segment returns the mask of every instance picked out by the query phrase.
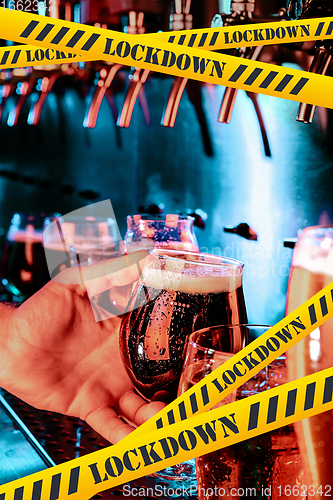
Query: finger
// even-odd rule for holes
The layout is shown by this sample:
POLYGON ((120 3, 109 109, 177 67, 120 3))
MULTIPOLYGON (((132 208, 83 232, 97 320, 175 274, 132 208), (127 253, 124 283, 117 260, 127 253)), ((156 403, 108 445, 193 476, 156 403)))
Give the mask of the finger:
POLYGON ((126 393, 120 398, 119 403, 119 409, 121 414, 127 419, 132 422, 137 426, 141 425, 143 423, 157 413, 167 405, 164 402, 156 401, 149 404, 138 395, 131 390, 126 393))
POLYGON ((122 421, 114 410, 110 408, 105 407, 94 411, 95 412, 90 413, 86 419, 86 421, 92 428, 106 439, 111 443, 115 444, 125 437, 135 429, 132 426, 122 421))

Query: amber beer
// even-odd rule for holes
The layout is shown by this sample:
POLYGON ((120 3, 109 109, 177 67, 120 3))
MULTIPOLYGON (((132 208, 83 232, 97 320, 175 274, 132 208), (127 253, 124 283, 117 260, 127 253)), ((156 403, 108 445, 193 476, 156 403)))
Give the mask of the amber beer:
POLYGON ((148 264, 144 269, 141 282, 137 283, 127 308, 127 312, 123 319, 120 332, 120 348, 125 366, 136 387, 143 396, 150 400, 158 391, 167 391, 170 400, 175 398, 187 343, 188 336, 195 330, 209 326, 221 324, 236 324, 246 322, 247 318, 242 287, 242 264, 230 259, 223 265, 220 258, 212 256, 206 258, 210 263, 200 261, 200 254, 167 250, 163 251, 154 249, 151 253, 162 260, 160 269, 148 264))
MULTIPOLYGON (((333 240, 332 235, 333 229, 327 228, 308 228, 304 232, 295 249, 288 291, 287 314, 291 312, 322 289, 333 281, 333 240), (320 237, 317 236, 320 230, 320 237)), ((325 493, 325 487, 333 484, 333 467, 332 463, 333 449, 333 411, 331 410, 296 423, 295 427, 305 470, 305 476, 309 485, 314 485, 314 491, 313 498, 321 498, 325 493)), ((288 371, 290 379, 297 379, 333 366, 333 320, 330 319, 288 351, 288 371)))

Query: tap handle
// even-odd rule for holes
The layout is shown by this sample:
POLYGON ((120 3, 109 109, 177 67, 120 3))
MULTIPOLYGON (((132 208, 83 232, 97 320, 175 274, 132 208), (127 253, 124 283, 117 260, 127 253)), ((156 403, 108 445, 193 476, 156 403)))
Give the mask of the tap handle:
POLYGON ((295 246, 297 242, 297 238, 286 238, 283 243, 285 248, 289 248, 294 249, 295 246))
POLYGON ((257 241, 258 239, 257 233, 246 223, 241 223, 234 227, 232 226, 226 226, 223 228, 224 232, 229 233, 233 233, 238 235, 248 240, 250 240, 257 241))

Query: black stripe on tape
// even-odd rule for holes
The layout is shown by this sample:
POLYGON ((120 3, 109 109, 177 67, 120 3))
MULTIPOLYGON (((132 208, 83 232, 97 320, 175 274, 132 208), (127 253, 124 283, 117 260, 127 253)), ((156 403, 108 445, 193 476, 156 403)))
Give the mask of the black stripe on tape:
POLYGON ((24 486, 20 487, 15 489, 14 497, 14 500, 22 500, 23 496, 24 486))
POLYGON ((318 25, 317 29, 315 33, 315 36, 319 36, 321 33, 323 29, 325 23, 324 22, 320 22, 318 25))
POLYGON ((268 424, 276 421, 277 410, 279 395, 272 397, 269 400, 269 405, 268 410, 267 421, 266 423, 268 424))
POLYGON ((323 399, 323 404, 327 403, 332 401, 333 397, 333 376, 331 376, 326 378, 325 383, 323 399))
POLYGON ((293 75, 288 74, 284 76, 282 80, 277 86, 274 90, 277 92, 282 92, 292 79, 293 79, 293 75))
POLYGON ((159 429, 163 428, 163 423, 162 418, 159 418, 156 422, 156 428, 159 429))
POLYGON ((327 30, 326 35, 327 36, 332 34, 333 28, 333 22, 331 21, 327 30))
POLYGON ((83 50, 87 51, 91 49, 91 48, 95 43, 100 36, 99 34, 92 34, 85 44, 82 46, 81 50, 83 50))
POLYGON ((73 48, 78 42, 81 39, 85 32, 82 30, 77 30, 77 31, 66 45, 66 47, 73 48))
POLYGON ((16 64, 18 60, 20 53, 21 55, 21 50, 16 50, 12 59, 11 64, 16 64))
POLYGON ((0 500, 5 500, 5 493, 1 493, 3 494, 0 494, 0 500))
POLYGON ((37 26, 39 23, 39 21, 31 21, 29 24, 21 34, 20 36, 24 38, 27 38, 37 26))
POLYGON ((308 384, 306 388, 306 394, 305 399, 304 410, 308 410, 313 408, 314 402, 315 390, 316 386, 316 382, 315 382, 308 384))
POLYGON ((184 34, 180 36, 178 43, 179 45, 183 45, 185 41, 186 37, 186 34, 185 36, 184 34))
POLYGON ((252 430, 257 428, 258 424, 258 420, 259 412, 260 402, 259 402, 252 404, 250 408, 250 414, 249 419, 248 430, 252 430))
POLYGON ((190 402, 193 415, 194 414, 198 411, 198 407, 196 395, 195 393, 194 393, 190 395, 190 402))
POLYGON ((61 473, 54 475, 52 478, 50 496, 50 500, 56 500, 59 498, 59 494, 61 478, 61 473))
POLYGON ((170 425, 175 423, 175 419, 173 410, 170 410, 167 414, 168 420, 170 425))
POLYGON ((286 410, 285 417, 287 417, 291 416, 295 414, 296 401, 297 393, 297 388, 288 392, 286 410))
POLYGON ((189 47, 193 47, 195 41, 197 37, 197 34, 192 34, 189 41, 188 45, 189 47))
POLYGON ((173 43, 175 39, 175 35, 171 35, 168 40, 169 43, 173 43))
POLYGON ((42 487, 43 480, 39 480, 39 481, 34 482, 33 486, 32 499, 33 500, 40 500, 41 495, 42 487))
POLYGON ((8 59, 10 52, 11 51, 5 51, 3 54, 2 58, 0 62, 0 65, 2 65, 6 63, 8 59))
POLYGON ((260 68, 256 68, 246 80, 244 83, 246 85, 252 85, 253 83, 262 72, 263 70, 260 68))
POLYGON ((46 25, 39 34, 36 38, 37 41, 43 41, 50 32, 54 27, 56 25, 48 23, 46 25))
POLYGON ((229 79, 229 81, 234 82, 236 82, 247 68, 249 66, 245 65, 240 65, 229 79))
POLYGON ((304 87, 309 80, 308 78, 301 78, 294 88, 291 90, 290 94, 293 95, 298 95, 299 93, 304 87))
POLYGON ((331 296, 333 302, 333 288, 331 291, 331 296))
POLYGON ((322 313, 322 316, 324 316, 328 314, 328 309, 327 305, 326 296, 324 295, 319 299, 322 313))
POLYGON ((69 30, 70 29, 66 27, 62 27, 54 38, 52 39, 50 43, 55 44, 57 44, 62 40, 69 30))
POLYGON ((261 88, 267 89, 268 87, 276 77, 278 74, 279 73, 275 71, 271 71, 261 84, 260 87, 261 88))
POLYGON ((202 386, 201 389, 202 398, 204 406, 206 406, 209 402, 210 400, 208 394, 207 386, 206 384, 202 386))
POLYGON ((219 35, 219 32, 214 32, 211 40, 209 44, 209 46, 214 46, 216 43, 217 39, 219 35))
POLYGON ((204 46, 205 43, 208 36, 208 33, 203 33, 199 42, 198 47, 204 46))
POLYGON ((311 304, 308 309, 309 311, 310 319, 311 321, 311 325, 315 324, 317 322, 317 318, 314 304, 311 304))
POLYGON ((80 470, 80 466, 78 467, 76 467, 71 470, 70 479, 69 485, 68 494, 69 495, 76 493, 78 490, 78 486, 80 470))
POLYGON ((179 402, 179 411, 181 419, 182 420, 188 419, 187 418, 187 416, 184 402, 183 400, 180 404, 179 402))

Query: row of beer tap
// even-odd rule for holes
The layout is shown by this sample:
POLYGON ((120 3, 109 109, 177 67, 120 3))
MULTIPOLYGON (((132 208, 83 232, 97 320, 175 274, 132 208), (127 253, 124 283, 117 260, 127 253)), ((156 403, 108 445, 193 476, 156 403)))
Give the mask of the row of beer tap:
MULTIPOLYGON (((114 95, 125 87, 124 78, 119 76, 124 66, 101 61, 92 63, 77 63, 0 71, 0 120, 4 113, 6 102, 12 97, 16 97, 16 104, 10 106, 7 121, 8 126, 17 126, 26 100, 31 94, 31 106, 28 116, 28 125, 37 125, 40 121, 42 111, 47 97, 57 84, 66 80, 81 84, 81 90, 88 103, 83 125, 88 128, 95 128, 102 101, 105 97, 111 108, 113 117, 119 127, 129 127, 136 101, 140 103, 146 125, 150 124, 150 111, 145 94, 144 85, 150 75, 150 71, 132 67, 128 78, 126 95, 121 111, 117 112, 114 95), (92 98, 88 90, 92 83, 94 88, 92 98)), ((217 14, 212 21, 212 27, 259 22, 332 15, 333 0, 289 0, 286 7, 265 19, 254 16, 256 0, 231 0, 231 14, 217 14)), ((183 78, 176 77, 173 81, 160 124, 166 127, 174 127, 180 102, 185 89, 194 108, 200 125, 206 153, 212 155, 212 147, 201 95, 201 83, 183 78)), ((317 42, 308 42, 304 44, 293 44, 293 50, 303 51, 313 56, 309 71, 325 75, 332 57, 332 40, 317 42)), ((169 24, 171 30, 191 29, 193 25, 193 17, 191 13, 191 0, 172 0, 169 24)), ((57 0, 57 9, 48 15, 81 22, 79 7, 87 9, 86 3, 93 0, 81 0, 81 5, 75 1, 57 0)), ((145 33, 145 13, 139 9, 127 10, 124 31, 133 35, 145 33)), ((230 123, 238 90, 226 87, 218 117, 220 123, 230 123)), ((257 95, 252 92, 246 92, 253 103, 259 123, 266 155, 270 156, 270 149, 263 117, 259 105, 257 95)), ((255 60, 260 57, 263 46, 234 49, 231 53, 237 57, 255 60)), ((156 2, 126 0, 117 0, 112 4, 123 11, 137 5, 151 10, 152 4, 156 8, 156 2)), ((314 106, 301 104, 297 119, 306 123, 312 123, 314 112, 314 106)), ((93 24, 106 28, 110 27, 110 23, 102 21, 93 24)))

